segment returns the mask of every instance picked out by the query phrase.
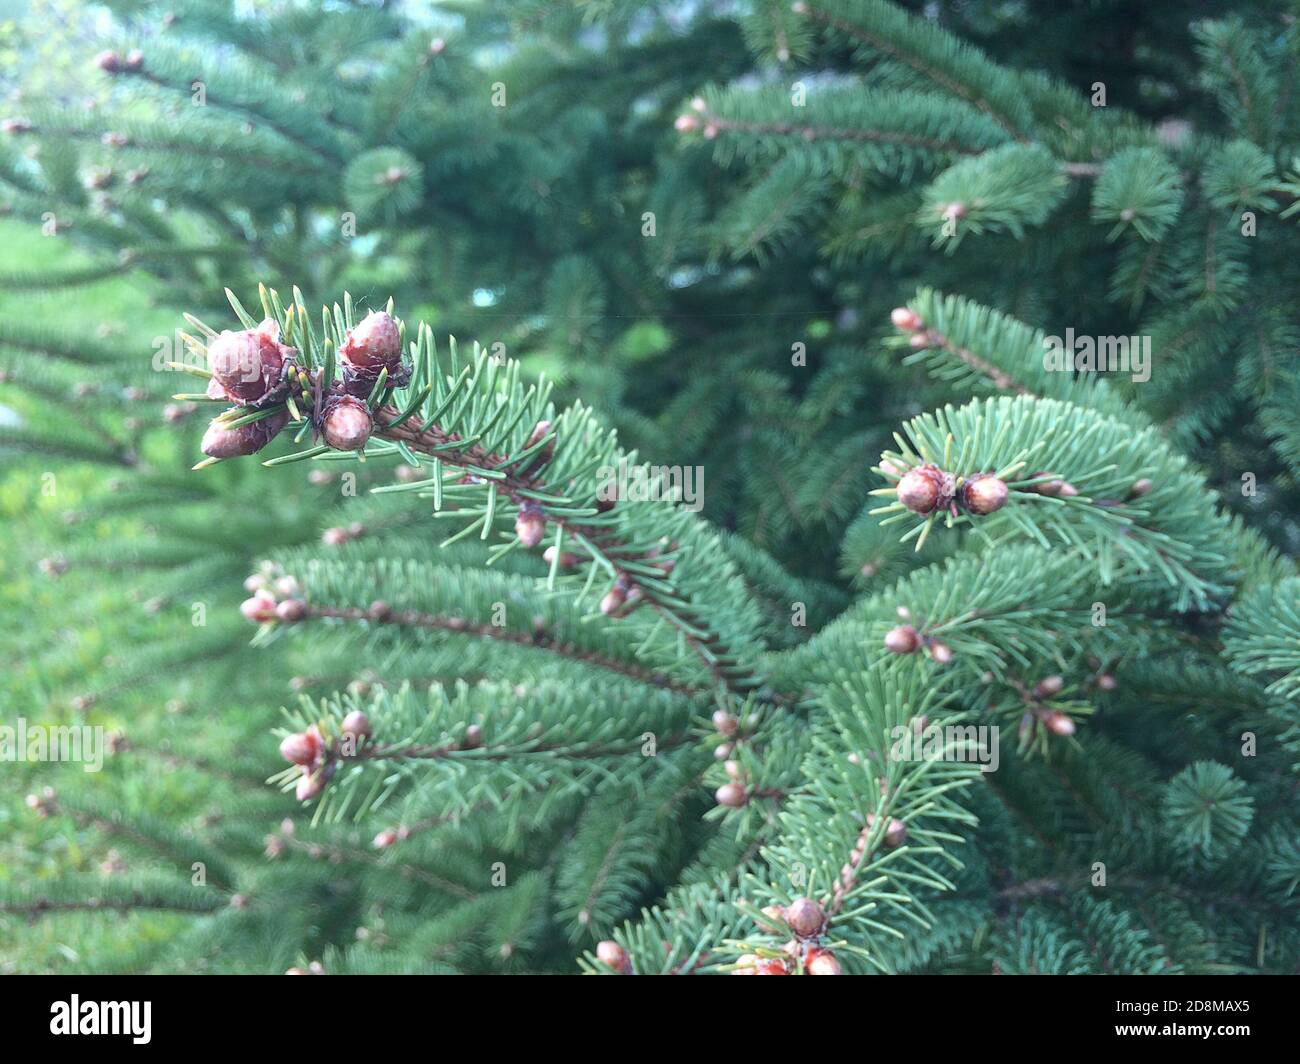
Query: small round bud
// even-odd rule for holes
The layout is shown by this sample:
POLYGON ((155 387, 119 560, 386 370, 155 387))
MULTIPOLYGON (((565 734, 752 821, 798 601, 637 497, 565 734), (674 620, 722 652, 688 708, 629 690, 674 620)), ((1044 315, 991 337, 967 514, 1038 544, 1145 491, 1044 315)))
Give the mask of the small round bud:
POLYGON ((900 625, 889 630, 884 637, 884 644, 887 650, 896 654, 911 654, 918 650, 921 645, 921 639, 916 629, 910 625, 900 625))
POLYGON ((597 959, 603 964, 620 974, 629 974, 631 970, 631 962, 626 950, 618 943, 612 940, 603 940, 597 944, 596 951, 597 959))
POLYGON ((359 710, 353 710, 346 715, 342 721, 341 730, 345 736, 352 735, 358 740, 369 737, 373 734, 371 722, 365 713, 359 710))
POLYGON ((740 781, 744 779, 745 774, 743 766, 737 760, 729 760, 724 763, 724 770, 729 778, 734 781, 740 781))
POLYGON ((349 332, 339 350, 340 358, 355 368, 375 370, 387 368, 391 376, 400 365, 401 357, 401 340, 399 327, 395 319, 385 312, 373 311, 349 332))
MULTIPOLYGON (((562 569, 568 569, 575 568, 578 564, 579 560, 576 554, 565 551, 560 552, 558 566, 562 569)), ((556 548, 552 546, 545 549, 543 553, 543 559, 549 564, 554 564, 556 556, 556 548)))
POLYGON ((219 419, 212 421, 205 433, 200 446, 203 453, 210 458, 229 459, 254 454, 268 445, 287 423, 289 418, 288 410, 281 410, 267 417, 234 427, 219 419))
POLYGON ((291 763, 305 766, 313 764, 321 753, 322 745, 316 734, 310 731, 288 735, 280 744, 280 753, 283 758, 291 763))
POLYGON ((516 534, 522 546, 526 548, 534 548, 540 543, 545 534, 546 528, 546 519, 537 507, 525 505, 520 510, 516 518, 515 526, 516 534))
POLYGON ((754 974, 759 975, 789 975, 790 973, 785 963, 780 958, 766 958, 758 960, 755 966, 754 974))
POLYGON ((977 515, 988 515, 1002 508, 1008 500, 1009 490, 1005 482, 990 474, 976 474, 966 479, 961 490, 961 500, 966 509, 977 515))
POLYGON ((277 604, 275 612, 277 617, 281 622, 292 623, 302 620, 306 615, 307 611, 306 604, 300 599, 288 599, 277 604))
POLYGON ((967 206, 961 202, 953 202, 945 205, 942 209, 942 216, 945 221, 953 221, 958 220, 966 216, 967 212, 967 206))
POLYGON ((842 965, 830 950, 821 948, 810 949, 804 961, 805 974, 812 975, 843 975, 842 965))
POLYGON ((700 122, 696 116, 691 114, 681 114, 675 119, 674 128, 679 132, 691 132, 699 128, 700 122))
POLYGON ((373 844, 374 848, 379 849, 385 849, 395 844, 398 840, 398 836, 397 832, 391 829, 387 829, 380 832, 374 837, 373 844))
POLYGON ((891 323, 901 331, 910 332, 916 331, 922 327, 923 323, 918 314, 906 307, 897 307, 891 313, 891 323))
POLYGON ((730 737, 735 735, 739 726, 739 721, 734 715, 722 709, 717 709, 712 715, 711 719, 716 731, 724 737, 730 737))
POLYGON ((255 623, 262 623, 271 621, 276 618, 276 601, 268 592, 260 591, 252 597, 242 602, 240 606, 240 612, 247 619, 255 623))
POLYGON ((1039 698, 1045 698, 1054 696, 1060 693, 1064 687, 1064 678, 1059 675, 1051 675, 1038 682, 1034 689, 1034 695, 1039 698))
POLYGON ((483 742, 483 730, 481 726, 477 724, 472 724, 466 727, 464 739, 461 745, 463 749, 474 749, 480 747, 483 742))
POLYGON ((719 805, 731 808, 741 808, 747 803, 747 795, 745 789, 734 781, 723 785, 716 790, 715 799, 719 805))
POLYGON ((1073 720, 1064 712, 1054 711, 1044 715, 1042 719, 1046 728, 1055 735, 1062 736, 1068 736, 1074 734, 1076 730, 1076 726, 1073 720))
POLYGON ((927 464, 911 470, 904 474, 899 481, 896 488, 898 501, 914 513, 925 515, 934 511, 940 504, 943 492, 944 473, 935 466, 927 464))
POLYGON ((930 644, 928 649, 932 660, 939 664, 947 664, 953 659, 953 652, 950 647, 940 641, 935 641, 930 644))
POLYGON ((117 52, 110 50, 106 50, 98 53, 95 57, 94 62, 97 67, 105 72, 112 73, 116 73, 123 69, 122 60, 120 56, 117 52))
POLYGON ((1114 691, 1118 686, 1118 680, 1111 674, 1107 673, 1103 673, 1097 676, 1096 682, 1099 689, 1106 691, 1114 691))
POLYGON ((279 343, 278 325, 269 318, 255 329, 223 332, 210 343, 207 352, 208 367, 216 380, 230 398, 247 402, 261 400, 280 383, 285 359, 294 353, 293 349, 279 343))
POLYGON ((615 585, 602 599, 599 607, 602 614, 609 616, 618 612, 626 602, 627 596, 625 591, 615 585))
POLYGON ((353 396, 346 395, 339 397, 330 404, 322 417, 321 430, 326 443, 333 449, 345 451, 359 451, 364 448, 373 430, 373 420, 364 402, 353 396))
POLYGON ((382 600, 376 600, 370 604, 367 610, 367 615, 368 619, 374 622, 384 622, 392 615, 392 607, 386 602, 382 600))
POLYGON ((826 915, 821 905, 812 899, 804 897, 795 900, 785 910, 786 923, 797 936, 804 938, 810 938, 820 934, 826 926, 826 915))
POLYGON ((296 785, 296 796, 299 801, 306 801, 318 796, 323 792, 326 782, 325 774, 319 772, 313 772, 309 774, 305 772, 296 785))
POLYGON ((1130 489, 1130 497, 1140 497, 1150 492, 1154 487, 1154 482, 1148 478, 1142 478, 1133 483, 1130 489))

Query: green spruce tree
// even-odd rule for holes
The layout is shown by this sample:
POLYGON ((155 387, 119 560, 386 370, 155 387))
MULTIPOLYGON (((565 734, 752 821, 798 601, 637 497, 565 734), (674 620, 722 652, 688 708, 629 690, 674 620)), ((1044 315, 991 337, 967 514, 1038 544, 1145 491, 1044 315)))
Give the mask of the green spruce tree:
POLYGON ((223 4, 121 5, 118 40, 69 47, 97 57, 77 91, 26 93, 13 104, 0 179, 9 212, 59 237, 59 253, 15 259, 6 287, 49 294, 0 322, 11 512, 27 532, 11 552, 25 666, 8 685, 26 716, 118 728, 104 773, 25 766, 30 815, 0 846, 24 856, 0 889, 12 967, 179 970, 764 972, 1293 972, 1297 955, 1295 548, 1296 372, 1284 299, 1294 272, 1295 104, 1286 87, 1297 31, 1267 3, 1218 22, 1144 12, 1122 64, 1107 47, 1126 4, 1093 22, 1074 12, 802 1, 722 13, 639 5, 488 5, 429 21, 384 9, 279 7, 249 20, 223 4), (145 272, 154 306, 194 315, 162 345, 134 325, 102 336, 54 308, 117 298, 145 272), (51 471, 61 487, 33 516, 22 511, 51 471), (1093 362, 1051 337, 1093 339, 1093 362))

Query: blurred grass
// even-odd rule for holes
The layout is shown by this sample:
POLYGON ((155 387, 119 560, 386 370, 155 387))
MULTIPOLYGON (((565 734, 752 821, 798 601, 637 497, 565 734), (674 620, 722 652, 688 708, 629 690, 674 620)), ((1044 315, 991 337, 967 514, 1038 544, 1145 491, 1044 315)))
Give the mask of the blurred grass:
MULTIPOLYGON (((75 537, 102 534, 102 526, 67 522, 88 495, 102 490, 109 471, 93 465, 22 455, 6 457, 0 467, 0 645, 6 648, 0 686, 6 724, 25 716, 30 723, 103 725, 107 732, 125 726, 165 729, 168 710, 158 699, 128 687, 80 711, 72 703, 87 678, 100 672, 122 638, 147 638, 149 625, 139 604, 121 601, 99 573, 71 571, 55 579, 40 572, 38 560, 54 556, 75 537), (52 472, 54 492, 42 491, 52 472)), ((180 322, 178 311, 159 304, 156 284, 145 274, 133 271, 63 291, 0 291, 0 320, 46 322, 121 344, 124 358, 152 359, 152 338, 170 334, 180 322)), ((44 821, 24 807, 23 796, 80 767, 5 763, 0 769, 0 884, 51 881, 69 873, 94 872, 111 847, 102 833, 62 815, 44 821)), ((32 921, 0 917, 0 971, 81 971, 98 957, 124 956, 150 942, 167 940, 186 917, 151 912, 131 919, 99 919, 95 936, 86 937, 83 926, 57 918, 32 921)), ((0 275, 9 270, 76 269, 92 261, 59 237, 45 237, 33 226, 0 219, 0 275)), ((157 796, 182 817, 197 807, 198 798, 179 776, 157 796)), ((29 408, 5 385, 0 383, 0 416, 23 416, 29 408)), ((161 403, 150 400, 137 415, 156 424, 158 437, 162 437, 161 403)))

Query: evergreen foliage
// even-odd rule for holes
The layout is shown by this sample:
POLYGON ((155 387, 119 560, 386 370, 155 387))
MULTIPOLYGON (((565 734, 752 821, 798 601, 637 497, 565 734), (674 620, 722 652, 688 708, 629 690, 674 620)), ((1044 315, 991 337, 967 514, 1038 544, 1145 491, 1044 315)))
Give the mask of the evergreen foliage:
POLYGON ((0 963, 6 970, 440 972, 816 970, 823 948, 848 972, 1295 972, 1300 951, 1294 774, 1300 763, 1300 579, 1295 572, 1300 375, 1285 297, 1296 284, 1298 105, 1286 88, 1300 29, 1271 2, 1207 19, 1119 5, 925 5, 853 0, 681 7, 673 4, 273 5, 252 15, 222 0, 111 3, 112 25, 62 20, 62 80, 36 68, 10 80, 0 154, 0 430, 4 638, 15 663, 0 691, 28 723, 104 726, 111 736, 103 768, 12 764, 0 826, 0 963), (217 338, 266 323, 293 352, 294 372, 250 407, 212 386, 217 338), (1150 341, 1148 370, 1046 361, 1065 330, 1150 341), (370 311, 399 315, 402 361, 356 385, 354 338, 370 311), (288 423, 256 457, 201 460, 209 420, 227 429, 288 423), (604 492, 613 471, 650 485, 660 469, 703 472, 701 513, 684 490, 646 500, 604 492), (323 430, 344 389, 365 412, 369 439, 331 448, 323 430), (797 898, 816 899, 829 924, 789 954, 797 898), (329 750, 301 769, 275 752, 310 732, 329 750), (935 501, 905 504, 904 478, 933 465, 935 501), (1118 63, 1112 36, 1123 12, 1134 52, 1118 63), (1006 488, 994 506, 971 494, 992 479, 1006 488))

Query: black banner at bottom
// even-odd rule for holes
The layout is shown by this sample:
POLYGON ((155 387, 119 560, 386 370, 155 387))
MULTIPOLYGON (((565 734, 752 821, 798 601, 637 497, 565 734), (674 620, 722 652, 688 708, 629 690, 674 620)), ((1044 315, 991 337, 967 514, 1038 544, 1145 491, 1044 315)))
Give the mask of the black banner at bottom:
POLYGON ((585 978, 579 987, 561 977, 487 977, 357 976, 288 977, 282 976, 12 976, 0 979, 6 1026, 23 1044, 94 1051, 108 1042, 125 1051, 238 1049, 265 1045, 277 1030, 298 1042, 307 1030, 332 1051, 375 1046, 378 1030, 386 1031, 381 1041, 439 1029, 490 1038, 495 1052, 514 1039, 533 1051, 552 1042, 560 1050, 603 1030, 616 1037, 654 1037, 655 1028, 675 1027, 672 1044, 683 1047, 682 1019, 726 1016, 750 1030, 764 1016, 807 1016, 818 1026, 843 1024, 843 1031, 935 1044, 1039 1033, 1071 1048, 1162 1043, 1183 1053, 1198 1044, 1213 1052, 1249 1051, 1290 1041, 1295 1029, 1296 981, 1273 977, 864 977, 796 990, 786 982, 764 992, 752 981, 711 980, 703 993, 699 979, 585 978), (799 1013, 749 1013, 770 992, 773 1003, 803 998, 799 1013))

